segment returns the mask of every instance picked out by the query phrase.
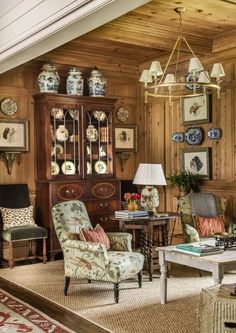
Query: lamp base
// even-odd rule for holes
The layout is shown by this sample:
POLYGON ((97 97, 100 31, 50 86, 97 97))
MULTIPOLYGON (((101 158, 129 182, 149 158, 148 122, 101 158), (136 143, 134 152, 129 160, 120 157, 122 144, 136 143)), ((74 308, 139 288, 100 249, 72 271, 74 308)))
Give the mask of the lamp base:
POLYGON ((159 205, 159 194, 157 188, 153 186, 146 185, 142 190, 141 193, 141 205, 144 209, 145 210, 149 212, 149 211, 155 213, 157 208, 159 205))

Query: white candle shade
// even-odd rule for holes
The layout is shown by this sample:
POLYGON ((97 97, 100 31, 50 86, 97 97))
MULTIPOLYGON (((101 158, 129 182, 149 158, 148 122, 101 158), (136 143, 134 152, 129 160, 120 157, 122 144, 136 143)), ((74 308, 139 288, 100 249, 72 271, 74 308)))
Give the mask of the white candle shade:
POLYGON ((174 74, 167 74, 165 78, 164 83, 175 83, 176 82, 174 74))
POLYGON ((163 71, 161 65, 159 61, 153 61, 151 64, 149 71, 151 75, 157 76, 161 76, 163 73, 163 71))
POLYGON ((149 83, 151 83, 153 81, 152 78, 151 74, 150 74, 149 70, 145 69, 145 71, 144 69, 139 79, 140 82, 149 83))
POLYGON ((209 75, 207 71, 202 71, 199 76, 198 81, 198 82, 205 83, 210 83, 210 80, 209 75))
POLYGON ((217 78, 222 77, 226 76, 225 75, 225 73, 223 67, 221 63, 215 63, 213 66, 213 68, 210 76, 213 77, 217 78))
POLYGON ((198 72, 202 71, 203 69, 203 67, 199 59, 195 57, 196 58, 192 58, 190 59, 189 68, 189 73, 198 72))

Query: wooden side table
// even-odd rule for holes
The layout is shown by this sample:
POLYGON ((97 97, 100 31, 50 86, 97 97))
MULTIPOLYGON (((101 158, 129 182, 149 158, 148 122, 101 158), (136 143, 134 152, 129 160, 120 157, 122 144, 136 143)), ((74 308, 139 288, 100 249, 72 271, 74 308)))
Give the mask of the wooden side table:
POLYGON ((145 256, 146 261, 148 268, 149 276, 149 280, 152 281, 153 272, 154 268, 153 255, 153 248, 154 242, 156 246, 168 246, 169 227, 169 223, 171 219, 176 219, 179 215, 176 213, 167 212, 165 213, 160 213, 156 216, 148 217, 120 218, 115 218, 114 215, 110 218, 119 222, 119 230, 124 231, 133 230, 131 231, 140 230, 141 234, 140 245, 141 251, 145 256))

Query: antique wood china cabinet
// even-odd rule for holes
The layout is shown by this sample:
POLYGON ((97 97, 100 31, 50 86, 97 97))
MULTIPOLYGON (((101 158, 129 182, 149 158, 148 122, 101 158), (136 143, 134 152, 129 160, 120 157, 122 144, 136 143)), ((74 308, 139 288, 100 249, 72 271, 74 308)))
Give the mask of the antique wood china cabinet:
POLYGON ((114 131, 113 118, 116 99, 100 97, 75 96, 59 94, 42 93, 34 96, 35 102, 35 118, 36 140, 37 168, 36 191, 36 218, 40 220, 41 225, 47 228, 49 233, 48 248, 50 259, 54 259, 55 254, 60 252, 60 246, 56 236, 51 216, 51 207, 59 202, 74 199, 78 199, 84 202, 86 206, 93 225, 101 224, 107 232, 116 230, 116 224, 108 219, 112 211, 120 209, 120 182, 114 178, 114 131))

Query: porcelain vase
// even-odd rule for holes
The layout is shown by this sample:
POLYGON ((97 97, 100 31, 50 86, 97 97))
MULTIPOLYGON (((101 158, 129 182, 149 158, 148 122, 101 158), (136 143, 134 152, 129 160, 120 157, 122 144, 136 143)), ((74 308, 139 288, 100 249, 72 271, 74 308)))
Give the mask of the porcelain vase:
POLYGON ((55 66, 51 64, 44 64, 41 71, 38 76, 38 83, 40 91, 41 92, 58 93, 59 84, 60 82, 60 78, 58 74, 55 66))
POLYGON ((83 94, 84 82, 83 78, 82 73, 77 67, 72 67, 69 71, 66 83, 66 88, 67 94, 74 95, 78 95, 82 96, 83 94))
POLYGON ((103 77, 101 72, 95 67, 95 68, 91 73, 90 78, 89 76, 88 82, 89 96, 99 97, 100 96, 105 96, 106 90, 106 81, 103 77))

